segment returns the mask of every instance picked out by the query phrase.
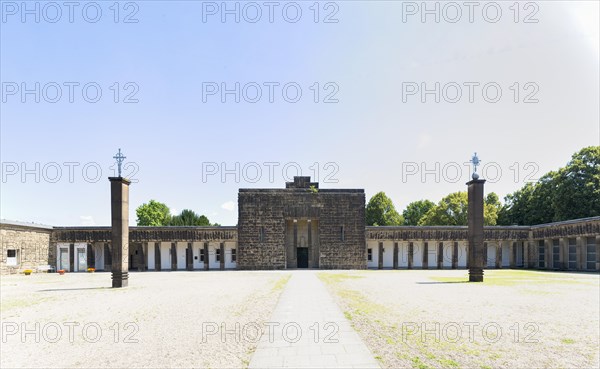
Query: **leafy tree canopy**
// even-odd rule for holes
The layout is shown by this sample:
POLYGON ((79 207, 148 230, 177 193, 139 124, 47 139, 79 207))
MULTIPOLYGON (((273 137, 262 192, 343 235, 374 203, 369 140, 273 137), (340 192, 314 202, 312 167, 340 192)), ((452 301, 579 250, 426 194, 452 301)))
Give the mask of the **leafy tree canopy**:
POLYGON ((403 218, 396 210, 391 199, 387 197, 384 192, 379 192, 372 197, 369 201, 366 208, 366 219, 367 225, 374 226, 380 226, 403 225, 403 218))
POLYGON ((417 226, 420 220, 429 210, 435 206, 435 203, 429 200, 419 200, 410 203, 402 213, 404 220, 403 224, 407 226, 417 226))
POLYGON ((168 207, 163 203, 158 202, 154 200, 150 200, 149 202, 141 205, 136 209, 137 221, 137 226, 163 226, 169 221, 170 217, 170 211, 168 207))

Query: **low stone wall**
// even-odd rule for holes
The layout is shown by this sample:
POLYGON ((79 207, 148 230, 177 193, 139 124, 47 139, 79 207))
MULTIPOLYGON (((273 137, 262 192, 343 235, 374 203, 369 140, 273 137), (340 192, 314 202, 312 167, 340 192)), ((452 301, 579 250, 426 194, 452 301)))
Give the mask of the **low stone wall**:
POLYGON ((0 271, 2 275, 19 273, 26 269, 30 269, 37 273, 38 266, 48 265, 50 256, 50 239, 52 232, 52 227, 37 225, 32 225, 13 223, 0 223, 0 240, 1 248, 0 271), (15 256, 9 259, 10 254, 15 256))

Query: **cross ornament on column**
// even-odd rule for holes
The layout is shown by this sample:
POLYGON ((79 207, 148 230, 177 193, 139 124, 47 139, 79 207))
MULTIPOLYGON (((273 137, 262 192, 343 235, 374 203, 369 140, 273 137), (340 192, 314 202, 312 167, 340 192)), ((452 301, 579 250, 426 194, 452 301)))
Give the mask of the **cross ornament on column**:
POLYGON ((122 163, 126 157, 121 153, 121 149, 119 148, 118 152, 113 158, 117 161, 118 169, 118 177, 121 177, 122 167, 122 163))
POLYGON ((477 173, 477 166, 479 166, 481 162, 477 155, 477 153, 475 152, 470 162, 472 163, 474 168, 473 170, 472 179, 476 180, 477 178, 478 180, 479 176, 477 173))

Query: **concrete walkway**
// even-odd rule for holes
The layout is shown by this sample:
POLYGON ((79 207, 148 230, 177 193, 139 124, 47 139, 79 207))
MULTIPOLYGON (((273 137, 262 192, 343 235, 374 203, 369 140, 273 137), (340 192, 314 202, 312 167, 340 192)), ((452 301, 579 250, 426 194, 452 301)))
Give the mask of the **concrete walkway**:
POLYGON ((248 368, 381 368, 370 351, 346 319, 316 274, 318 271, 300 270, 292 272, 292 276, 284 290, 269 322, 273 329, 266 328, 248 368))

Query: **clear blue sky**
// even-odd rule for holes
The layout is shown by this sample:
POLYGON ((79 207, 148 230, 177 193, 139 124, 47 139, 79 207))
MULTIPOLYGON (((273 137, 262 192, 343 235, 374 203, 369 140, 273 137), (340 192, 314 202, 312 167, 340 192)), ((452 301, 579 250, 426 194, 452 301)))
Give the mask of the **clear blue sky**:
MULTIPOLYGON (((429 14, 422 23, 422 9, 414 10, 409 2, 377 1, 318 2, 318 23, 313 0, 296 2, 303 13, 294 24, 296 5, 278 1, 270 23, 268 7, 258 2, 262 15, 255 24, 256 7, 240 1, 240 23, 230 13, 222 23, 222 2, 178 1, 121 2, 116 24, 114 1, 97 1, 102 14, 94 24, 96 7, 81 3, 74 9, 71 23, 67 6, 57 10, 40 1, 39 22, 17 2, 2 1, 0 73, 2 82, 1 125, 1 218, 57 225, 106 225, 110 224, 109 181, 113 156, 119 147, 138 169, 131 187, 131 219, 134 224, 136 207, 152 198, 167 204, 176 212, 188 207, 224 225, 235 225, 237 220, 237 189, 241 187, 284 187, 283 165, 297 162, 305 175, 313 175, 315 162, 320 169, 320 182, 336 168, 337 183, 321 183, 321 187, 364 188, 368 197, 385 190, 400 211, 411 201, 426 198, 436 201, 449 192, 464 190, 469 174, 465 166, 458 177, 453 163, 466 163, 475 150, 488 166, 487 177, 496 177, 495 167, 502 169, 502 176, 485 188, 502 196, 521 187, 529 174, 539 175, 565 165, 571 154, 585 146, 600 145, 598 1, 536 2, 537 8, 510 9, 513 2, 499 2, 503 14, 493 23, 495 8, 487 9, 487 20, 482 14, 483 3, 474 9, 473 23, 469 21, 468 8, 462 8, 462 18, 455 23, 448 22, 459 13, 440 2, 440 23, 429 14), (203 180, 203 163, 226 163, 229 169, 255 162, 261 164, 262 178, 255 183, 229 174, 223 184, 218 174, 203 180), (219 94, 202 97, 205 82, 247 87, 238 104, 231 94, 223 104, 219 94), (285 101, 280 87, 291 81, 302 89, 302 96, 296 104, 285 101), (433 89, 439 81, 442 101, 436 103, 433 95, 406 95, 408 85, 433 89), (491 103, 483 99, 481 86, 493 82, 503 89, 499 102, 491 103), (87 102, 82 95, 82 85, 95 82, 103 92, 97 103, 87 102), (413 163, 424 164, 433 173, 406 176, 413 163), (35 103, 35 94, 22 94, 22 87, 33 89, 40 83, 40 103, 35 103), (262 96, 256 104, 244 101, 255 97, 254 82, 261 86, 262 96), (276 82, 274 101, 269 103, 267 82, 276 82), (265 162, 278 162, 271 182, 265 162), (38 184, 33 173, 22 178, 23 165, 41 176, 38 184), (469 102, 467 82, 475 82, 473 102, 469 102), (447 102, 456 96, 456 85, 461 86, 462 98, 456 103, 447 102), (138 103, 124 103, 125 96, 134 91, 138 103), (68 162, 78 163, 70 183, 68 162), (314 102, 314 82, 319 82, 319 103, 314 102), (52 104, 57 85, 61 86, 62 97, 52 104), (515 81, 519 83, 519 103, 514 102, 515 81), (75 82, 73 99, 70 103, 68 83, 75 82), (333 91, 337 103, 322 102, 333 91), (115 81, 119 83, 118 103, 114 102, 115 81), (124 23, 125 17, 132 14, 137 23, 124 23), (63 177, 57 178, 54 162, 59 164, 63 177), (94 180, 97 164, 102 171, 100 180, 94 180), (539 103, 523 103, 528 96, 539 103), (88 177, 81 173, 87 163, 88 177), (285 6, 288 21, 281 15, 285 6)), ((86 98, 93 99, 96 92, 89 88, 86 98)), ((26 2, 35 14, 35 1, 26 2)), ((233 10, 237 2, 228 1, 227 6, 233 10)), ((294 99, 293 89, 285 97, 294 99)))

